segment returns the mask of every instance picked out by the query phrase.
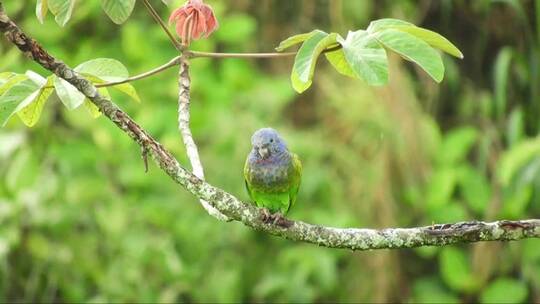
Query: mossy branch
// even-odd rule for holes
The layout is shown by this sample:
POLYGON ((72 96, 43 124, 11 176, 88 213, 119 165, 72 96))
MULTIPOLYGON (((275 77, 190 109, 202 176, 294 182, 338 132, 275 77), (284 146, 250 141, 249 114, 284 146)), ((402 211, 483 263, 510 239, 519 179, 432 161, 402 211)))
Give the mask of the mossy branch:
POLYGON ((53 73, 69 82, 94 103, 100 111, 138 144, 151 156, 161 169, 169 175, 172 179, 198 198, 205 200, 223 214, 252 228, 295 241, 301 241, 333 248, 345 248, 356 250, 399 248, 409 248, 423 246, 442 246, 450 244, 484 241, 506 241, 530 238, 540 238, 540 219, 511 221, 481 222, 476 221, 411 228, 366 229, 354 228, 337 228, 314 225, 299 221, 285 220, 276 225, 264 222, 264 212, 259 208, 241 201, 232 195, 207 183, 182 167, 176 159, 159 143, 110 100, 99 94, 95 86, 61 61, 54 58, 35 41, 26 35, 6 14, 0 0, 0 31, 4 33, 7 39, 21 50, 25 55, 53 73))

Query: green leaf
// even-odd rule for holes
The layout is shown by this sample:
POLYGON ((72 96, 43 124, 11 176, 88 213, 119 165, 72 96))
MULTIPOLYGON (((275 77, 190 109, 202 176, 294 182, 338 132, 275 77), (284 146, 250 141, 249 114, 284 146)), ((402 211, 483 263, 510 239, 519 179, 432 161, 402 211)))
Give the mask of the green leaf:
POLYGON ((135 89, 132 85, 128 83, 123 83, 125 84, 121 84, 110 87, 113 88, 127 95, 140 104, 141 100, 135 89))
POLYGON ((525 122, 523 109, 519 105, 513 109, 508 118, 506 129, 506 140, 509 146, 511 147, 522 140, 525 136, 525 122))
POLYGON ((303 42, 310 38, 318 32, 320 32, 318 30, 314 30, 314 31, 307 33, 300 34, 292 36, 280 42, 279 46, 275 48, 277 50, 276 51, 280 52, 292 46, 303 42))
POLYGON ((44 105, 51 95, 54 90, 53 84, 54 78, 53 76, 49 76, 44 83, 37 83, 40 85, 38 93, 34 97, 27 106, 26 106, 19 111, 17 113, 22 122, 29 127, 34 126, 38 121, 43 109, 44 105))
POLYGON ((531 200, 533 193, 533 186, 525 186, 517 189, 513 189, 509 187, 504 189, 502 208, 500 212, 500 217, 507 219, 518 219, 524 216, 526 212, 528 206, 531 202, 531 200))
POLYGON ((465 200, 471 209, 480 215, 483 215, 488 204, 491 198, 491 187, 485 175, 481 174, 480 172, 469 166, 464 166, 459 173, 458 177, 459 188, 465 200))
POLYGON ((477 130, 471 127, 462 127, 449 132, 449 133, 444 136, 443 141, 438 149, 437 160, 441 164, 454 164, 460 162, 464 160, 471 149, 476 142, 478 138, 478 134, 477 130))
POLYGON ((511 149, 504 152, 499 163, 497 174, 500 181, 503 186, 508 186, 517 173, 522 168, 534 157, 540 154, 540 137, 531 139, 515 145, 511 149))
POLYGON ((433 173, 428 182, 426 197, 426 203, 429 210, 440 210, 440 207, 447 205, 449 202, 455 189, 456 184, 457 174, 455 167, 445 167, 438 169, 433 173))
POLYGON ((383 18, 385 19, 381 19, 370 22, 369 27, 368 25, 367 32, 371 33, 372 34, 385 29, 397 26, 414 26, 414 24, 402 20, 389 18, 383 18))
MULTIPOLYGON (((421 278, 414 281, 412 294, 414 299, 413 302, 422 303, 460 303, 459 298, 446 289, 442 285, 436 277, 428 277, 424 278, 421 278)), ((422 248, 436 248, 434 247, 419 247, 422 248)))
MULTIPOLYGON (((137 102, 140 104, 141 100, 137 93, 135 89, 132 85, 128 83, 123 83, 125 84, 121 84, 115 85, 110 87, 115 89, 129 96, 137 102)), ((101 84, 106 83, 106 81, 95 75, 88 74, 84 73, 82 73, 82 75, 94 84, 101 84)), ((107 90, 105 90, 106 94, 104 96, 110 98, 110 95, 109 95, 107 90)), ((101 94, 103 88, 98 88, 98 90, 101 94)))
POLYGON ((58 77, 54 76, 54 85, 56 93, 64 105, 70 110, 72 110, 80 106, 85 101, 85 96, 80 92, 72 85, 63 79, 58 77))
MULTIPOLYGON (((122 81, 128 78, 129 74, 127 68, 120 62, 114 59, 104 58, 98 58, 83 63, 76 67, 75 70, 85 76, 89 80, 97 84, 108 82, 122 81)), ((121 92, 126 94, 138 102, 141 101, 134 87, 128 83, 123 83, 111 87, 121 92)))
POLYGON ((318 57, 324 49, 331 45, 336 44, 337 33, 329 34, 318 30, 314 35, 303 43, 296 56, 291 77, 293 88, 299 93, 304 91, 311 85, 315 67, 318 57))
POLYGON ((36 7, 36 14, 37 18, 42 25, 48 12, 48 0, 37 0, 36 7))
POLYGON ((39 87, 31 79, 26 79, 14 85, 10 88, 2 95, 0 97, 0 126, 3 127, 7 122, 12 115, 20 110, 30 103, 34 99, 38 92, 36 91, 39 87))
POLYGON ((168 6, 169 5, 170 5, 171 0, 162 0, 163 3, 168 6))
POLYGON ((300 80, 299 77, 298 73, 293 68, 293 71, 291 73, 291 82, 294 89, 299 93, 303 92, 309 88, 312 82, 311 81, 307 82, 307 83, 300 80))
POLYGON ((55 20, 60 26, 64 26, 69 20, 71 18, 75 3, 75 0, 48 0, 48 7, 51 12, 55 15, 55 20))
POLYGON ((117 24, 121 24, 127 20, 131 14, 133 10, 135 4, 135 0, 102 0, 101 3, 103 9, 113 22, 117 24))
POLYGON ((457 47, 444 37, 437 33, 430 30, 415 26, 411 25, 399 25, 391 27, 400 31, 409 33, 424 41, 433 47, 441 50, 449 54, 458 58, 463 59, 464 57, 461 51, 457 47))
POLYGON ((408 33, 390 28, 374 33, 376 39, 386 47, 396 52, 406 59, 414 62, 420 66, 425 71, 437 82, 441 82, 444 76, 444 66, 440 55, 432 47, 422 40, 408 33))
POLYGON ((0 87, 5 83, 12 77, 16 75, 15 73, 11 72, 1 72, 0 75, 0 87))
POLYGON ((485 289, 484 290, 481 295, 481 301, 484 303, 523 303, 526 301, 528 294, 528 288, 525 282, 509 278, 498 278, 485 289))
POLYGON ((352 68, 347 61, 344 52, 342 48, 335 51, 330 52, 326 52, 325 55, 327 59, 336 70, 339 73, 346 76, 354 78, 359 78, 359 76, 354 72, 352 68))
MULTIPOLYGON (((102 113, 101 112, 98 107, 87 98, 86 98, 83 104, 85 108, 94 119, 100 117, 102 113)), ((110 95, 107 89, 108 88, 98 88, 98 92, 103 96, 109 99, 110 99, 110 95)))
POLYGON ((86 74, 95 76, 107 82, 111 82, 122 81, 128 78, 129 74, 127 68, 120 62, 114 59, 106 58, 98 58, 96 59, 90 60, 83 63, 74 68, 74 70, 82 74, 86 74))
POLYGON ((454 247, 444 247, 439 257, 439 264, 442 277, 445 283, 452 289, 469 293, 477 289, 478 285, 470 266, 468 259, 463 250, 458 249, 454 247))
MULTIPOLYGON (((339 41, 343 48, 343 53, 349 66, 358 76, 366 81, 370 85, 382 85, 387 83, 388 79, 388 63, 385 49, 381 46, 375 38, 367 33, 366 31, 361 30, 354 32, 349 32, 345 40, 340 39, 339 41)), ((348 73, 346 66, 341 73, 348 73)))
POLYGON ((23 81, 28 79, 28 76, 23 74, 9 73, 2 73, 3 75, 2 83, 0 83, 0 95, 4 94, 5 92, 15 85, 23 81))
POLYGON ((450 202, 441 207, 428 210, 429 221, 430 220, 437 223, 445 223, 460 222, 468 219, 467 212, 462 203, 458 201, 454 201, 450 200, 450 202))
POLYGON ((510 71, 511 63, 514 53, 513 49, 510 47, 505 47, 497 53, 497 57, 495 61, 494 74, 495 98, 494 109, 496 119, 502 119, 505 114, 507 106, 507 89, 509 82, 510 71))

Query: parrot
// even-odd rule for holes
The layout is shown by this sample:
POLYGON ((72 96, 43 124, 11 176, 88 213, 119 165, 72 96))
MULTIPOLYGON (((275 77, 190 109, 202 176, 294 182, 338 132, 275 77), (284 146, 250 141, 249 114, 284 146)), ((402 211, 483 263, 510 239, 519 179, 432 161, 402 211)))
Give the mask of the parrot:
POLYGON ((283 216, 287 214, 291 207, 295 204, 300 185, 302 172, 302 165, 298 156, 288 150, 286 142, 281 138, 277 131, 271 128, 263 128, 256 131, 251 138, 251 142, 252 148, 247 157, 244 168, 244 173, 245 185, 249 196, 254 204, 259 207, 264 208, 264 212, 283 216))

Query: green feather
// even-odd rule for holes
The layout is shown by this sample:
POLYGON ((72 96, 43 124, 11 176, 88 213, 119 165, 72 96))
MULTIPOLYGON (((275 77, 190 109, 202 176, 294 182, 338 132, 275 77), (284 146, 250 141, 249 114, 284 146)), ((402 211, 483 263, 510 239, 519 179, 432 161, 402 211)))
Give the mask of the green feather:
POLYGON ((246 161, 244 172, 245 183, 247 191, 252 201, 259 207, 266 208, 272 213, 279 212, 285 215, 295 203, 301 180, 302 170, 302 165, 297 155, 291 152, 291 163, 287 171, 287 183, 283 185, 267 187, 261 185, 257 185, 251 182, 249 163, 246 161))

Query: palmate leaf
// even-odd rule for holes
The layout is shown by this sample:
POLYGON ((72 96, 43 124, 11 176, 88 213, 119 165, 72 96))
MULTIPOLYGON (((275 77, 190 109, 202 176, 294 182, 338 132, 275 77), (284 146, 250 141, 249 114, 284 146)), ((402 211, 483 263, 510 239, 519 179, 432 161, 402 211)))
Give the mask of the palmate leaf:
POLYGON ((34 100, 38 93, 39 86, 29 79, 27 78, 13 85, 0 96, 0 126, 3 127, 7 122, 11 116, 26 106, 34 100))
POLYGON ((376 33, 376 32, 384 29, 393 27, 398 26, 414 26, 414 24, 402 20, 389 18, 384 18, 382 19, 376 20, 371 22, 366 30, 367 31, 371 34, 376 33))
POLYGON ((444 66, 440 54, 435 50, 437 49, 459 58, 463 58, 463 54, 455 45, 438 33, 418 27, 411 23, 396 19, 381 19, 371 22, 367 29, 350 32, 345 39, 334 33, 328 34, 318 30, 290 37, 281 42, 275 50, 282 51, 297 44, 302 43, 297 53, 291 75, 292 87, 298 92, 304 92, 311 84, 315 64, 319 55, 324 52, 327 59, 338 72, 349 77, 360 78, 370 85, 382 85, 388 82, 388 60, 386 54, 386 50, 394 51, 404 58, 417 64, 437 82, 443 81, 444 73, 444 66), (341 47, 333 51, 328 49, 335 46, 341 47))
POLYGON ((441 50, 451 55, 461 59, 463 58, 463 54, 457 47, 444 37, 437 33, 424 28, 418 27, 411 23, 402 20, 386 18, 387 19, 381 19, 371 22, 368 27, 367 31, 372 34, 389 28, 408 33, 422 40, 433 47, 441 50))
POLYGON ((441 82, 444 76, 444 66, 440 55, 427 43, 411 34, 390 28, 387 28, 373 34, 376 39, 387 48, 392 50, 406 59, 416 63, 425 71, 437 82, 441 82))
POLYGON ((297 44, 302 43, 313 36, 318 32, 321 32, 318 30, 314 30, 314 31, 307 33, 300 34, 292 36, 281 42, 280 43, 278 47, 276 47, 276 51, 280 52, 288 48, 297 44))
POLYGON ((349 32, 345 40, 339 39, 342 49, 343 55, 345 62, 342 61, 340 66, 336 67, 338 58, 329 58, 330 62, 339 70, 341 69, 343 74, 352 72, 364 80, 370 85, 382 85, 387 83, 388 77, 388 62, 385 50, 374 37, 369 35, 366 31, 360 30, 355 32, 349 32))
POLYGON ((359 78, 358 74, 353 70, 346 57, 343 48, 333 51, 324 53, 327 59, 336 70, 339 73, 346 76, 354 78, 359 78))
MULTIPOLYGON (((97 118, 101 116, 101 112, 97 106, 87 98, 85 98, 83 104, 84 107, 92 117, 93 118, 97 118)), ((95 76, 90 75, 86 75, 82 74, 89 80, 95 84, 103 83, 104 81, 100 79, 95 76)), ((102 88, 98 88, 98 93, 99 91, 100 95, 106 98, 110 99, 110 95, 108 89, 104 87, 102 88)))
MULTIPOLYGON (((74 70, 80 73, 93 83, 98 84, 109 82, 123 81, 128 78, 129 75, 127 70, 123 64, 116 60, 107 58, 99 58, 97 59, 89 60, 75 67, 74 70)), ((54 77, 54 85, 58 96, 64 105, 71 111, 85 103, 85 96, 76 89, 76 88, 66 81, 57 77, 54 77)), ((126 94, 139 103, 140 99, 134 87, 128 83, 120 84, 112 87, 126 94)), ((109 96, 107 89, 101 87, 98 91, 106 96, 109 96)), ((95 111, 92 112, 94 117, 98 116, 95 111)))
POLYGON ((101 5, 103 9, 113 22, 117 24, 121 24, 127 20, 131 14, 135 5, 136 0, 101 0, 101 5))
POLYGON ((52 76, 47 79, 31 71, 27 71, 25 74, 5 73, 0 73, 0 125, 4 126, 12 115, 16 113, 26 126, 33 127, 39 119, 44 105, 53 91, 52 83, 52 76))
POLYGON ((292 73, 291 76, 292 85, 295 90, 300 93, 306 90, 311 85, 316 63, 319 56, 326 48, 337 43, 337 33, 328 34, 322 31, 316 31, 313 35, 302 44, 296 55, 292 73))
POLYGON ((43 23, 48 11, 48 0, 37 0, 36 7, 36 15, 39 22, 43 24, 43 23))
POLYGON ((37 89, 37 94, 33 94, 33 99, 29 101, 28 105, 25 106, 17 112, 17 114, 23 123, 29 127, 32 127, 36 124, 40 117, 44 106, 54 90, 53 83, 54 77, 50 76, 46 79, 34 73, 30 71, 26 74, 35 74, 29 78, 40 87, 37 89))
POLYGON ((84 74, 93 75, 98 77, 107 82, 111 82, 120 81, 127 79, 129 75, 127 68, 120 62, 114 59, 106 58, 97 58, 84 62, 77 66, 74 70, 80 73, 84 74))
MULTIPOLYGON (((98 84, 108 82, 114 82, 126 80, 129 76, 127 68, 120 62, 116 60, 107 58, 98 58, 83 63, 76 67, 75 70, 88 77, 91 82, 98 84)), ((111 87, 129 96, 137 102, 141 101, 134 87, 128 83, 120 84, 111 87)))
POLYGON ((68 82, 56 76, 53 76, 53 80, 55 91, 57 95, 61 101, 68 109, 68 110, 72 110, 77 108, 82 105, 86 97, 80 92, 72 85, 68 82))
POLYGON ((47 0, 49 9, 54 16, 55 14, 55 20, 60 26, 64 26, 68 22, 72 15, 76 0, 47 0))
POLYGON ((435 32, 422 28, 414 26, 395 26, 394 29, 411 34, 416 37, 424 41, 431 46, 435 48, 445 52, 455 57, 462 59, 464 57, 461 51, 453 44, 443 36, 435 32))
POLYGON ((110 87, 117 90, 127 95, 133 99, 135 101, 139 103, 141 102, 141 100, 137 92, 133 86, 129 83, 123 83, 125 84, 120 84, 112 86, 110 87))
POLYGON ((18 74, 9 72, 5 72, 0 74, 0 95, 2 95, 13 86, 20 82, 25 80, 29 77, 23 74, 18 74))

